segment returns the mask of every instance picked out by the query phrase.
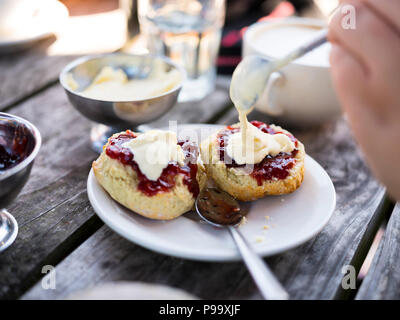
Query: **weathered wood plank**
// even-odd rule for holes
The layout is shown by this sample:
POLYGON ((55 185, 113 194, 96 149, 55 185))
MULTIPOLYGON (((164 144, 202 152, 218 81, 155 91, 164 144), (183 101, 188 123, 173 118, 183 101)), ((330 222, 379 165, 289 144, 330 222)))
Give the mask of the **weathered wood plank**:
MULTIPOLYGON (((36 125, 39 129, 43 138, 42 148, 36 161, 29 181, 16 202, 9 207, 10 212, 15 216, 20 226, 20 232, 16 242, 12 247, 0 256, 0 298, 11 298, 19 296, 40 277, 40 270, 45 262, 57 263, 61 259, 69 252, 96 230, 101 223, 96 217, 87 199, 86 190, 86 182, 91 162, 98 156, 90 149, 89 132, 91 126, 90 122, 80 115, 69 103, 60 85, 55 85, 10 110, 14 114, 24 117, 36 125), (83 227, 89 225, 93 227, 83 227)), ((221 102, 226 98, 220 89, 208 99, 209 111, 203 113, 197 112, 197 121, 206 121, 225 106, 221 102)), ((164 118, 173 119, 181 123, 188 119, 186 114, 190 109, 190 105, 182 106, 188 110, 184 113, 178 104, 164 118)))
MULTIPOLYGON (((347 126, 344 121, 340 121, 304 132, 299 132, 299 136, 305 143, 308 152, 327 169, 335 185, 337 193, 337 208, 331 221, 320 234, 302 246, 266 260, 290 293, 292 299, 329 299, 334 298, 342 278, 341 268, 352 260, 366 227, 383 197, 384 189, 372 178, 352 140, 347 126)), ((243 263, 216 263, 196 262, 164 256, 139 247, 119 237, 104 226, 57 266, 57 288, 53 290, 43 290, 39 283, 24 295, 24 299, 62 299, 77 290, 104 282, 119 280, 130 280, 165 284, 183 289, 201 298, 216 299, 238 298, 243 299, 261 298, 243 263)), ((226 123, 236 122, 236 114, 232 112, 220 120, 226 123)), ((262 120, 261 115, 253 114, 258 118, 262 120)))
POLYGON ((0 56, 0 111, 9 106, 43 88, 52 83, 56 82, 59 74, 64 65, 75 57, 61 56, 54 56, 50 57, 46 53, 47 48, 56 40, 55 36, 42 41, 30 50, 12 54, 0 56))
POLYGON ((375 300, 400 299, 400 273, 398 267, 400 263, 400 204, 397 204, 395 207, 387 225, 383 238, 373 259, 372 265, 363 281, 355 299, 362 300, 375 300))

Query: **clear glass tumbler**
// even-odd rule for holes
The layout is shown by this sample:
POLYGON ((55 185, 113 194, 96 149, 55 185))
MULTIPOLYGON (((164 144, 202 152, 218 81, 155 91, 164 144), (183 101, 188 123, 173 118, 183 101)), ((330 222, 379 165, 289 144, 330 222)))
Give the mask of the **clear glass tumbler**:
POLYGON ((179 101, 193 101, 201 99, 215 89, 216 71, 216 63, 221 37, 221 31, 225 17, 225 0, 138 0, 138 13, 141 32, 145 37, 149 51, 154 54, 161 54, 167 56, 184 67, 187 73, 187 79, 179 96, 179 101))

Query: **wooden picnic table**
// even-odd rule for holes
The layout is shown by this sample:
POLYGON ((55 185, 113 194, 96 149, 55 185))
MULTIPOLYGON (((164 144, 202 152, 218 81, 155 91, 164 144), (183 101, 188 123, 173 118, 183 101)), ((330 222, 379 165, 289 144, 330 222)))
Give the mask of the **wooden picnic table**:
MULTIPOLYGON (((183 289, 196 296, 207 299, 257 299, 261 297, 243 262, 213 263, 186 260, 155 253, 128 241, 112 231, 98 218, 90 204, 86 190, 86 183, 91 164, 98 155, 90 149, 89 131, 92 124, 72 107, 57 79, 61 68, 77 56, 73 55, 48 55, 46 49, 50 40, 46 40, 31 50, 6 56, 0 56, 0 110, 23 117, 35 124, 42 134, 43 144, 32 171, 30 179, 16 201, 8 208, 18 221, 20 229, 17 239, 11 247, 0 255, 0 299, 62 299, 79 290, 107 282, 120 280, 162 284, 183 289), (57 285, 55 290, 46 290, 41 287, 42 269, 46 265, 56 266, 57 285)), ((324 167, 333 181, 337 194, 336 209, 327 226, 315 237, 299 247, 265 259, 289 293, 291 299, 400 299, 400 277, 397 266, 400 261, 400 206, 394 206, 386 196, 384 188, 371 175, 343 117, 342 117, 317 127, 292 130, 305 145, 306 151, 324 167), (344 290, 342 286, 343 268, 351 264, 358 274, 377 232, 382 225, 386 225, 384 236, 379 245, 368 273, 355 289, 344 290)), ((176 120, 180 123, 207 123, 230 124, 238 120, 228 95, 229 78, 219 76, 216 90, 202 101, 178 104, 160 119, 148 125, 155 127, 168 125, 168 120, 176 120)), ((253 112, 250 118, 270 122, 265 115, 253 112)))

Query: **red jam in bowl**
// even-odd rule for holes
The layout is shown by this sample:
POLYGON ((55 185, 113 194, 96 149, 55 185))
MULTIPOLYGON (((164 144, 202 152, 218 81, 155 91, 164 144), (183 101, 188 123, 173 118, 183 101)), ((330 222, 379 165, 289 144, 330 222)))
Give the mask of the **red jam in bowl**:
POLYGON ((11 168, 17 165, 25 159, 27 158, 34 148, 34 140, 29 133, 28 129, 23 125, 19 125, 15 123, 5 120, 0 120, 0 172, 11 168))
POLYGON ((2 145, 0 145, 0 171, 8 169, 14 166, 20 162, 22 161, 22 160, 19 155, 13 152, 9 151, 7 147, 2 145))
MULTIPOLYGON (((276 130, 264 123, 259 121, 251 121, 252 124, 262 131, 269 134, 275 134, 282 133, 287 135, 295 144, 296 148, 290 153, 282 152, 275 156, 267 155, 261 162, 254 165, 254 168, 250 175, 257 180, 257 184, 261 186, 265 180, 280 179, 285 179, 289 174, 289 170, 294 167, 296 161, 295 157, 298 152, 297 145, 298 147, 298 140, 292 135, 276 130)), ((225 151, 225 145, 229 136, 234 133, 241 131, 239 127, 233 127, 229 126, 222 132, 218 136, 220 160, 224 162, 228 168, 238 168, 246 166, 244 165, 238 165, 233 158, 232 160, 225 151)))
POLYGON ((128 148, 124 148, 122 145, 132 139, 136 138, 136 135, 131 131, 127 130, 127 131, 114 138, 110 139, 109 145, 106 149, 106 153, 110 158, 118 160, 123 164, 131 166, 137 174, 139 180, 138 189, 148 196, 153 196, 161 192, 169 192, 175 185, 175 177, 179 174, 183 175, 183 183, 187 186, 189 191, 196 197, 199 193, 199 185, 196 178, 198 168, 197 166, 198 148, 196 144, 189 141, 178 141, 178 143, 182 148, 185 158, 185 166, 180 166, 175 162, 170 162, 167 167, 163 170, 161 175, 157 181, 149 180, 141 171, 138 165, 134 159, 134 155, 128 148))

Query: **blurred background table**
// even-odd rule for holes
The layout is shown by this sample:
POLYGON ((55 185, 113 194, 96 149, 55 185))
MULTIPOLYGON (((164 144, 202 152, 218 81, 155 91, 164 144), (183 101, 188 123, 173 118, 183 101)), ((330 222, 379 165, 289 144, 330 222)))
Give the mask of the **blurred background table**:
MULTIPOLYGON (((70 105, 58 81, 59 72, 65 64, 83 54, 115 51, 124 46, 126 39, 126 17, 118 2, 109 0, 93 1, 64 1, 69 9, 70 17, 64 32, 55 37, 47 38, 28 51, 0 56, 0 110, 24 117, 38 127, 43 137, 43 145, 34 167, 30 180, 17 200, 9 209, 17 219, 20 229, 16 242, 0 256, 0 299, 62 299, 79 290, 107 282, 120 280, 162 284, 183 289, 201 298, 210 299, 257 299, 261 298, 243 263, 217 263, 197 262, 175 258, 155 253, 127 241, 109 229, 95 214, 87 198, 86 182, 91 163, 97 156, 91 149, 88 134, 91 124, 70 105), (56 266, 56 290, 46 290, 41 286, 42 268, 46 265, 56 266)), ((292 299, 351 299, 378 298, 387 299, 400 298, 400 276, 395 266, 400 262, 399 208, 387 199, 384 190, 369 172, 353 139, 345 119, 341 119, 316 127, 293 131, 304 142, 307 152, 327 170, 336 188, 337 204, 334 215, 322 232, 300 247, 266 259, 274 272, 289 292, 292 299), (352 264, 358 276, 356 289, 345 290, 342 286, 343 269, 352 264)), ((209 123, 230 124, 237 121, 237 114, 230 102, 228 91, 230 79, 229 75, 218 75, 216 91, 199 102, 178 104, 160 119, 149 125, 153 127, 168 125, 168 120, 176 120, 180 123, 209 123)), ((326 17, 323 0, 307 1, 295 1, 299 15, 326 17)), ((278 1, 253 1, 255 8, 262 9, 257 17, 246 16, 250 23, 267 14, 278 1)), ((265 115, 253 112, 251 118, 269 122, 265 115)), ((239 1, 231 1, 230 14, 235 15, 239 1)), ((130 31, 136 31, 134 24, 130 31)))

